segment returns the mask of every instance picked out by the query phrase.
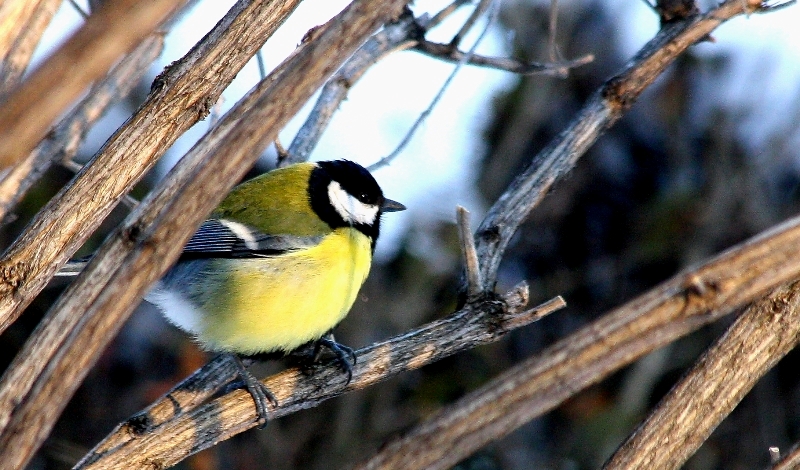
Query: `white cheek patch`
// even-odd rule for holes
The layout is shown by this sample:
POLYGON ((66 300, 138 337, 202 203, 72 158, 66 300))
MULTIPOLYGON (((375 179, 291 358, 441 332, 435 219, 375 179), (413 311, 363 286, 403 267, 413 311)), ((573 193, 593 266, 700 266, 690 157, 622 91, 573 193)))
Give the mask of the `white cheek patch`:
POLYGON ((328 196, 332 206, 345 221, 367 225, 371 225, 375 222, 379 210, 379 206, 365 204, 341 188, 340 184, 333 180, 328 187, 328 196))
POLYGON ((252 231, 245 225, 237 222, 225 219, 220 219, 219 223, 223 225, 227 228, 243 242, 248 249, 253 250, 258 250, 258 243, 252 231))

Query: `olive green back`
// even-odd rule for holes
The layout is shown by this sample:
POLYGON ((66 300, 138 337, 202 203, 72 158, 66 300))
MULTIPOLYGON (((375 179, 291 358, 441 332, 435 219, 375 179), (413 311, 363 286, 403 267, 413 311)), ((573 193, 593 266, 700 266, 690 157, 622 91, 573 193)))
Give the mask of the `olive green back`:
POLYGON ((308 195, 308 183, 311 172, 317 165, 313 163, 301 163, 268 172, 239 185, 226 197, 214 213, 212 217, 229 219, 249 225, 265 233, 278 235, 283 234, 299 236, 315 236, 327 234, 331 231, 330 227, 315 215, 311 208, 308 195))

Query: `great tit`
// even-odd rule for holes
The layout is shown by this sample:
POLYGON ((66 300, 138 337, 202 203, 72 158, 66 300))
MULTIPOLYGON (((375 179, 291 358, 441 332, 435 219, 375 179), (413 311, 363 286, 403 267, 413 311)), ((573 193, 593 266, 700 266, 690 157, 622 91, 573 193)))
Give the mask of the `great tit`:
POLYGON ((372 175, 362 166, 347 160, 295 164, 269 172, 236 186, 187 243, 179 260, 144 298, 160 309, 170 322, 193 336, 202 348, 212 352, 231 353, 247 388, 255 400, 260 420, 266 422, 266 401, 276 402, 270 392, 246 370, 239 357, 270 353, 287 353, 309 343, 324 344, 335 352, 349 374, 349 366, 342 354, 352 354, 352 350, 330 340, 326 335, 346 316, 369 272, 382 214, 406 209, 402 204, 386 198, 372 175))

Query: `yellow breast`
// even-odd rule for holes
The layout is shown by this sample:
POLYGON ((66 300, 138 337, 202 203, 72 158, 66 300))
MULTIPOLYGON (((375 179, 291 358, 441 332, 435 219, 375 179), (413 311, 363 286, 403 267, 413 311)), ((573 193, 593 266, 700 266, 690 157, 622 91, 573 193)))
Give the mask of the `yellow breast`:
POLYGON ((237 260, 214 260, 214 263, 227 263, 234 273, 230 281, 217 287, 223 295, 210 296, 223 299, 202 306, 204 317, 201 328, 197 333, 198 340, 210 349, 249 354, 276 351, 290 351, 312 340, 320 338, 344 318, 352 306, 359 290, 369 272, 371 261, 371 240, 356 229, 340 228, 325 237, 318 246, 273 258, 237 260))

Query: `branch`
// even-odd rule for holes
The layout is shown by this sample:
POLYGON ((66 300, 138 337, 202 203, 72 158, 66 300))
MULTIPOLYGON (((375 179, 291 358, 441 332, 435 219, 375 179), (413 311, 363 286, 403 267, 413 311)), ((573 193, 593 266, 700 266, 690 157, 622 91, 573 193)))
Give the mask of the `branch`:
POLYGON ((643 90, 657 78, 673 60, 690 46, 702 39, 722 23, 735 16, 755 10, 773 9, 752 1, 748 3, 738 0, 728 0, 703 15, 667 25, 639 51, 621 73, 612 78, 591 97, 580 113, 560 135, 539 153, 525 171, 514 180, 508 189, 490 209, 477 231, 477 248, 484 280, 490 286, 495 283, 503 252, 519 226, 555 183, 574 166, 577 161, 605 130, 619 119, 633 104, 643 90))
MULTIPOLYGON (((564 77, 570 69, 590 63, 594 60, 594 56, 590 54, 574 60, 548 63, 530 62, 523 62, 512 58, 490 57, 473 54, 467 61, 471 65, 487 67, 522 75, 532 75, 537 74, 564 77)), ((447 61, 456 62, 462 61, 467 53, 452 47, 448 44, 437 43, 421 39, 414 49, 435 58, 447 61)))
POLYGON ((641 357, 754 300, 781 284, 800 277, 800 265, 788 262, 800 249, 800 216, 725 252, 697 268, 677 275, 641 296, 612 311, 533 357, 508 370, 481 388, 443 409, 402 436, 391 441, 369 460, 357 466, 357 470, 392 469, 443 469, 451 467, 489 442, 501 438, 522 425, 554 408, 567 399, 641 357))
POLYGON ((118 0, 106 4, 89 18, 77 32, 45 61, 5 102, 0 109, 0 169, 6 169, 14 165, 31 152, 53 122, 85 88, 89 84, 105 75, 114 62, 153 32, 156 27, 186 0, 154 0, 146 2, 135 0, 118 0))
POLYGON ((691 370, 661 401, 657 407, 606 463, 605 469, 646 468, 651 469, 679 468, 700 446, 724 418, 728 416, 761 377, 800 342, 800 283, 796 282, 778 288, 767 297, 750 306, 712 347, 704 353, 691 370))
POLYGON ((0 221, 8 222, 10 211, 54 163, 72 161, 88 131, 105 113, 108 108, 128 95, 136 84, 143 78, 150 65, 160 54, 163 47, 163 34, 156 34, 146 39, 108 73, 103 80, 94 85, 74 109, 57 124, 28 156, 10 170, 0 182, 0 221))
POLYGON ((464 269, 466 274, 467 284, 467 292, 468 298, 475 298, 479 295, 485 292, 484 285, 481 277, 474 240, 469 221, 469 212, 463 207, 457 206, 457 224, 459 239, 461 246, 462 255, 464 259, 464 269))
POLYGON ((84 271, 54 305, 0 380, 0 462, 11 468, 23 468, 47 436, 61 411, 102 351, 112 339, 147 290, 175 261, 194 230, 229 190, 250 168, 262 150, 313 93, 347 57, 381 25, 399 15, 407 0, 376 2, 356 0, 326 24, 316 30, 295 52, 244 98, 207 134, 187 154, 158 188, 144 200, 103 245, 84 271))
POLYGON ((456 34, 455 34, 450 43, 451 47, 455 49, 459 46, 461 42, 466 35, 471 30, 478 18, 484 14, 492 4, 492 0, 480 0, 478 4, 456 34))
MULTIPOLYGON (((316 406, 326 400, 354 390, 362 389, 408 370, 415 369, 461 351, 498 340, 511 330, 535 321, 565 305, 561 298, 554 299, 534 309, 523 311, 527 297, 527 285, 512 290, 504 302, 485 302, 471 305, 447 317, 388 340, 357 351, 357 359, 351 382, 345 386, 345 378, 334 361, 314 368, 312 374, 305 374, 299 369, 288 369, 264 381, 279 401, 278 407, 270 410, 271 418, 276 419, 298 411, 316 406)), ((183 408, 184 403, 196 403, 209 396, 207 388, 199 394, 191 387, 208 379, 217 380, 214 376, 223 362, 220 358, 188 379, 190 384, 179 386, 143 413, 122 424, 76 465, 75 470, 102 470, 141 468, 155 464, 162 468, 170 466, 191 455, 257 425, 257 417, 251 396, 244 390, 234 391, 197 409, 183 408)), ((233 367, 220 371, 232 378, 233 367)))
POLYGON ((239 0, 226 15, 186 56, 171 65, 156 78, 149 96, 136 112, 107 142, 76 179, 75 179, 44 207, 0 260, 0 332, 4 331, 43 288, 53 275, 86 240, 119 201, 140 179, 180 135, 205 116, 224 90, 240 70, 301 1, 239 0))
POLYGON ((60 0, 27 0, 25 1, 10 1, 0 2, 0 102, 4 101, 12 89, 17 86, 28 66, 34 51, 43 33, 59 6, 60 0))

